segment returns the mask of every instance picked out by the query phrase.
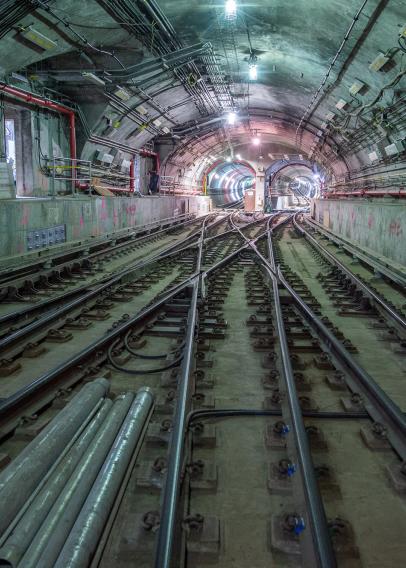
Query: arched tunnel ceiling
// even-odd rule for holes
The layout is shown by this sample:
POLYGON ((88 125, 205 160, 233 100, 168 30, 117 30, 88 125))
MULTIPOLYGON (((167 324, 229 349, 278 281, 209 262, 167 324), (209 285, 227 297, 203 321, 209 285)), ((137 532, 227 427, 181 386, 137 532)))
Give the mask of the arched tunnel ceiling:
MULTIPOLYGON (((275 1, 237 2, 237 17, 230 21, 225 18, 223 1, 171 0, 114 1, 110 0, 5 0, 0 7, 0 73, 7 82, 16 82, 11 73, 18 72, 27 77, 23 87, 67 97, 80 104, 90 132, 122 144, 123 148, 139 148, 154 139, 168 157, 168 168, 188 167, 211 152, 244 152, 246 159, 259 158, 258 149, 267 163, 284 155, 304 154, 339 174, 358 169, 366 163, 368 149, 382 141, 388 143, 405 133, 399 125, 405 97, 404 55, 398 42, 398 33, 406 21, 404 0, 312 0, 275 1), (23 35, 32 27, 54 43, 49 49, 36 48, 23 35), (197 44, 200 53, 170 64, 170 56, 197 44), (369 66, 381 52, 388 62, 378 71, 369 66), (258 131, 262 134, 261 148, 253 149, 248 139, 258 131), (234 126, 228 126, 225 118, 230 110, 236 110, 238 118, 234 126), (249 81, 249 66, 256 59, 258 74, 256 81, 249 81), (362 90, 351 97, 349 89, 357 79, 365 84, 362 90), (83 73, 91 73, 105 83, 96 85, 84 78, 83 73), (122 86, 129 96, 124 102, 114 94, 122 86), (347 104, 342 110, 335 106, 342 98, 347 104), (156 72, 147 71, 157 64, 156 72), (384 119, 375 113, 386 113, 384 119)), ((84 134, 81 138, 82 157, 90 156, 97 144, 89 144, 84 134)))

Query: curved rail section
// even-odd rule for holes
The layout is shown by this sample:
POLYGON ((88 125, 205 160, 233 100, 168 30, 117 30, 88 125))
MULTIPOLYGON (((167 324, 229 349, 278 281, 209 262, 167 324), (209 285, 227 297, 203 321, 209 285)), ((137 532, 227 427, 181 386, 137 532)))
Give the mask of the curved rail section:
MULTIPOLYGON (((374 421, 379 422, 387 428, 389 441, 403 461, 406 457, 406 420, 403 412, 376 382, 355 360, 342 344, 285 279, 279 267, 275 270, 270 261, 263 256, 253 242, 249 244, 255 251, 263 264, 287 291, 312 327, 323 341, 331 354, 339 360, 348 371, 346 378, 347 384, 351 391, 361 393, 366 400, 365 409, 374 421)), ((268 251, 272 250, 272 231, 268 230, 268 251)))
POLYGON ((355 245, 348 242, 344 239, 339 237, 323 227, 313 219, 309 218, 305 218, 306 223, 330 241, 346 251, 349 254, 358 259, 363 263, 369 266, 372 270, 381 274, 394 283, 404 287, 406 286, 406 277, 378 260, 371 257, 364 251, 355 245))
POLYGON ((296 230, 309 241, 310 244, 331 264, 335 266, 351 280, 355 285, 373 304, 401 330, 404 332, 406 331, 406 320, 392 308, 353 273, 333 255, 318 243, 316 239, 297 222, 297 213, 293 219, 293 223, 296 230))
MULTIPOLYGON (((292 461, 298 463, 300 476, 295 477, 300 480, 300 493, 305 504, 305 508, 302 513, 305 525, 310 525, 311 531, 304 531, 304 537, 301 544, 304 565, 331 568, 336 567, 336 561, 331 542, 328 526, 312 460, 308 437, 306 432, 292 368, 279 295, 279 280, 276 274, 276 269, 271 246, 269 250, 271 262, 270 263, 260 254, 253 241, 250 241, 240 232, 250 246, 261 256, 261 260, 265 261, 266 270, 272 282, 274 308, 276 317, 278 336, 282 365, 282 372, 286 390, 288 405, 282 405, 282 411, 287 425, 291 425, 294 441, 293 447, 289 448, 297 458, 292 461)), ((269 221, 266 236, 271 232, 270 225, 275 218, 271 217, 269 221)), ((289 217, 281 222, 284 223, 288 221, 289 217)))

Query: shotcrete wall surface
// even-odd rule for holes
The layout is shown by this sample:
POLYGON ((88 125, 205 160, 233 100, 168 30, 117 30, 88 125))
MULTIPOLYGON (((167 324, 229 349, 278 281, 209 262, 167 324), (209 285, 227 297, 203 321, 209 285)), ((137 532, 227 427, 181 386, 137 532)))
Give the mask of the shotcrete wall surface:
MULTIPOLYGON (((22 256, 30 252, 28 242, 29 233, 38 229, 45 229, 65 225, 66 243, 81 243, 123 232, 128 229, 186 213, 195 213, 198 217, 210 211, 210 199, 206 197, 145 197, 141 198, 93 197, 82 196, 75 198, 58 198, 10 199, 0 201, 0 258, 22 256)), ((53 245, 53 248, 61 245, 53 245)))
POLYGON ((400 265, 406 266, 406 204, 398 199, 380 198, 371 200, 360 199, 356 200, 322 199, 312 201, 311 210, 311 216, 318 222, 335 234, 382 257, 389 259, 400 265))

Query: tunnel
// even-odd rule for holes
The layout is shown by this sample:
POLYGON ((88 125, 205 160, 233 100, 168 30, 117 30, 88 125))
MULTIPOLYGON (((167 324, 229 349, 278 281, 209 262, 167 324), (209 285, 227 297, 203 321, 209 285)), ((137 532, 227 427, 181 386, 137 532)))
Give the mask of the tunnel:
POLYGON ((206 174, 207 193, 213 200, 217 207, 235 207, 242 206, 244 195, 246 190, 255 187, 255 169, 247 163, 229 158, 229 161, 225 161, 216 163, 210 168, 206 174))
POLYGON ((0 0, 0 568, 402 568, 406 561, 406 0, 0 0))

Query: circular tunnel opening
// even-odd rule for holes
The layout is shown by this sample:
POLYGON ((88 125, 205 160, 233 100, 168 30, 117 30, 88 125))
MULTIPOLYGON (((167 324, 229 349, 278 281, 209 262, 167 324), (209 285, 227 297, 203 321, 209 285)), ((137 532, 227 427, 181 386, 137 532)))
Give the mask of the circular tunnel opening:
POLYGON ((311 199, 319 196, 323 185, 324 177, 324 173, 312 164, 303 162, 290 163, 282 160, 273 164, 266 172, 268 189, 268 199, 271 203, 273 209, 284 209, 292 207, 302 207, 308 205, 311 199))
POLYGON ((255 170, 249 163, 239 160, 232 160, 228 161, 220 161, 212 165, 206 174, 206 189, 207 193, 213 200, 216 207, 242 207, 245 192, 255 186, 255 170))

